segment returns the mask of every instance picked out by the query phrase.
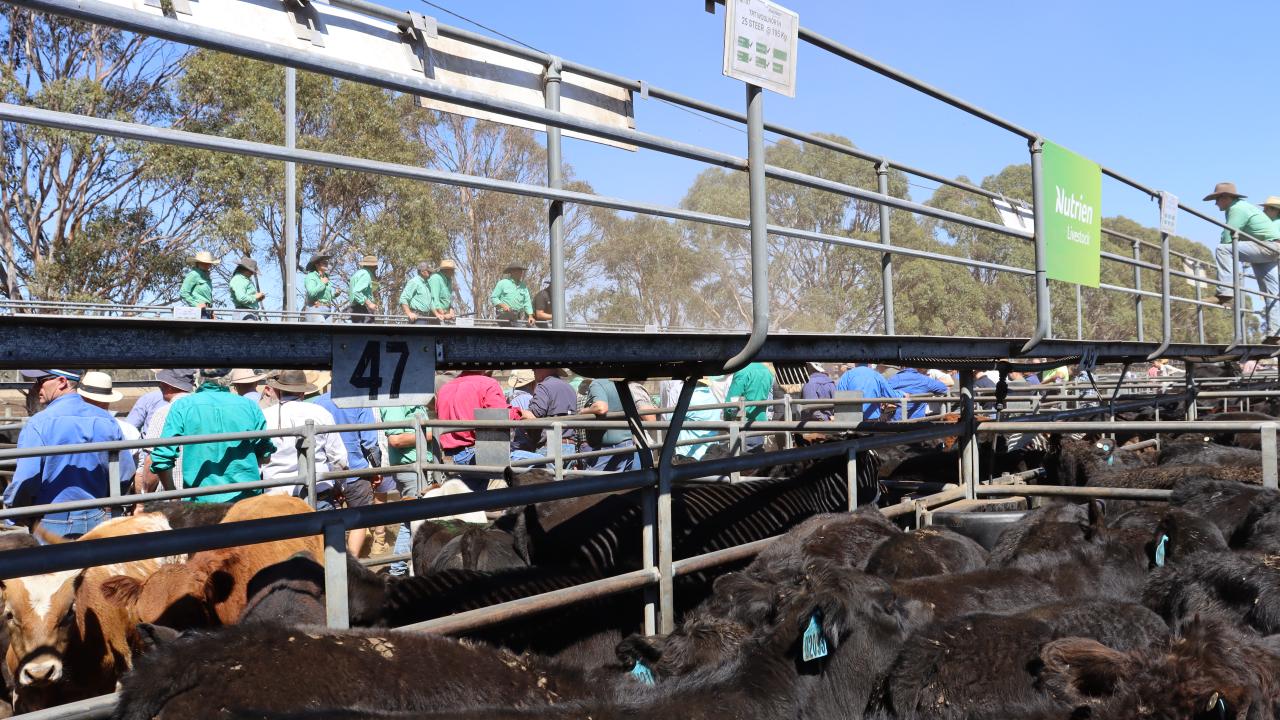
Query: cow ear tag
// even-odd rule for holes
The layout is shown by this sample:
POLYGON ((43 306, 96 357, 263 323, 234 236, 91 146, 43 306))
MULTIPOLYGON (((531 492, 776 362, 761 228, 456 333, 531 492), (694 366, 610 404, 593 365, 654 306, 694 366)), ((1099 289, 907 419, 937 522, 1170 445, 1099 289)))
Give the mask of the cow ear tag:
POLYGON ((653 686, 655 682, 652 672, 645 664, 638 660, 634 664, 630 674, 643 684, 653 686))
POLYGON ((1167 547, 1169 539, 1167 535, 1162 535, 1155 549, 1153 561, 1156 567, 1164 567, 1167 559, 1167 547))
POLYGON ((802 659, 807 662, 824 657, 828 655, 828 645, 820 625, 820 612, 816 609, 811 615, 802 638, 802 659))

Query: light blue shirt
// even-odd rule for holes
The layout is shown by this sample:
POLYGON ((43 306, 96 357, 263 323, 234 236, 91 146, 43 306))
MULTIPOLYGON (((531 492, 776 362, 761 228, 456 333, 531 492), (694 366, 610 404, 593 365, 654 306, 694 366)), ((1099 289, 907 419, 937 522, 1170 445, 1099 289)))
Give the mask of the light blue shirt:
POLYGON ((156 412, 169 404, 164 398, 161 389, 155 389, 139 397, 125 420, 138 429, 143 438, 147 438, 147 429, 156 412))
MULTIPOLYGON (((370 467, 365 456, 366 451, 380 461, 379 437, 377 430, 369 430, 343 432, 339 434, 347 451, 347 467, 353 471, 370 467)), ((339 408, 333 402, 329 392, 315 398, 311 401, 329 411, 338 425, 355 424, 371 424, 379 421, 375 416, 372 408, 365 407, 349 408, 339 408)), ((345 478, 344 483, 354 482, 357 478, 345 478)))
MULTIPOLYGON (((863 397, 888 398, 895 398, 902 397, 902 393, 892 388, 884 377, 873 368, 866 366, 858 366, 845 372, 838 381, 836 387, 836 391, 860 391, 863 397)), ((875 403, 865 403, 863 407, 864 419, 872 420, 880 418, 880 406, 875 403)))
MULTIPOLYGON (((98 451, 25 458, 18 459, 13 479, 4 494, 4 504, 13 507, 109 497, 109 455, 107 451, 98 451)), ((17 448, 25 448, 116 441, 124 440, 120 426, 110 413, 86 402, 79 394, 73 393, 55 399, 42 411, 31 417, 20 433, 17 448)), ((123 482, 131 478, 136 469, 132 453, 123 450, 119 454, 120 477, 123 482)))

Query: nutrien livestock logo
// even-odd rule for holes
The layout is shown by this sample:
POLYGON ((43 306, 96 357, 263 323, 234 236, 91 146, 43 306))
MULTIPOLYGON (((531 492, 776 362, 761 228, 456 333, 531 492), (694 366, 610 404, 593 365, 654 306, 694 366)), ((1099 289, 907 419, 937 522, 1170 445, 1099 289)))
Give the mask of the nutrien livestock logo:
POLYGON ((1101 171, 1098 164, 1052 143, 1045 142, 1043 149, 1043 183, 1038 201, 1044 209, 1046 268, 1048 278, 1091 287, 1099 286, 1101 230, 1101 171))

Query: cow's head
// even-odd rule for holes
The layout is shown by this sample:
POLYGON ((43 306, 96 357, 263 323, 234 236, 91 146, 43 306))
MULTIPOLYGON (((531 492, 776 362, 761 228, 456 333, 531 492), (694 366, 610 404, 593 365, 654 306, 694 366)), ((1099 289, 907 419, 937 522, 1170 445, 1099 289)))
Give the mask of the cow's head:
POLYGON ((19 694, 28 689, 35 690, 53 685, 65 679, 64 661, 75 634, 75 611, 74 602, 78 580, 82 577, 82 570, 72 570, 0 581, 0 589, 4 596, 3 618, 11 640, 5 659, 19 694))
POLYGON ((207 627, 219 624, 213 606, 227 597, 232 590, 233 580, 229 574, 220 570, 209 572, 183 564, 171 564, 162 566, 144 581, 126 576, 117 576, 103 583, 102 594, 108 601, 131 607, 135 619, 140 622, 180 629, 207 627))
POLYGON ((625 639, 616 647, 616 654, 623 668, 636 675, 638 666, 646 669, 651 677, 658 679, 685 675, 700 670, 711 670, 737 658, 744 644, 751 636, 753 630, 735 620, 708 613, 700 613, 690 616, 671 634, 664 636, 632 636, 625 639))

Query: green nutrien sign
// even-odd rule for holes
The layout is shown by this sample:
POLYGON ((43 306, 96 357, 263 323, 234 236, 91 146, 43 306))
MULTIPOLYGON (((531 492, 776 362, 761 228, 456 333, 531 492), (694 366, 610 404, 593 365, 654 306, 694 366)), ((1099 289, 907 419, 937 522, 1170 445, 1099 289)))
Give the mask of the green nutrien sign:
POLYGON ((1101 232, 1101 171, 1098 164, 1050 142, 1045 142, 1043 148, 1043 182, 1038 202, 1044 210, 1045 262, 1047 278, 1092 287, 1099 287, 1101 232))

